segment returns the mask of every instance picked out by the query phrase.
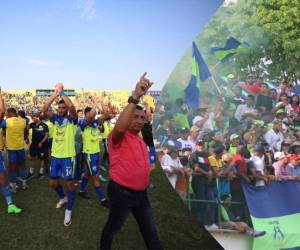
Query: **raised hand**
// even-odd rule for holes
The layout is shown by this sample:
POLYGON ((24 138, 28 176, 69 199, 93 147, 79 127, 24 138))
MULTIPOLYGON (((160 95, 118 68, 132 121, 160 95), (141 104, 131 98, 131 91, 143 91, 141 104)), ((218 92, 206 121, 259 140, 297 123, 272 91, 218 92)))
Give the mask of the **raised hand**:
POLYGON ((60 93, 58 89, 56 87, 54 90, 54 96, 57 97, 61 94, 60 93))
POLYGON ((58 93, 62 93, 61 92, 64 88, 63 84, 59 82, 59 84, 58 82, 55 86, 55 90, 59 91, 58 92, 58 93))
POLYGON ((138 83, 136 85, 135 90, 133 96, 134 99, 140 99, 143 95, 147 94, 146 93, 153 84, 153 82, 150 82, 150 80, 146 78, 145 77, 147 73, 145 72, 140 78, 138 83))
POLYGON ((91 95, 93 96, 90 96, 90 101, 91 99, 92 104, 95 104, 93 105, 97 104, 97 97, 95 95, 91 95))

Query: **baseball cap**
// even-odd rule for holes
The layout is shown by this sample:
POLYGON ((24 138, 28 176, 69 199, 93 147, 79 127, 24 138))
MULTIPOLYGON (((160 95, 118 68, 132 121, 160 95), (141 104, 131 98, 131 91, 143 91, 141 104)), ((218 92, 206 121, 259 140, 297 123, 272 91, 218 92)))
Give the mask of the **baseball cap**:
POLYGON ((275 160, 280 160, 286 157, 287 155, 283 152, 275 152, 274 157, 275 160))
POLYGON ((290 146, 293 147, 298 147, 296 146, 300 147, 300 141, 296 141, 290 146))
POLYGON ((235 139, 239 138, 239 135, 237 134, 232 134, 230 137, 230 141, 234 140, 235 139))
POLYGON ((293 161, 293 160, 296 161, 300 160, 300 157, 299 156, 295 154, 291 154, 290 156, 290 160, 293 161))

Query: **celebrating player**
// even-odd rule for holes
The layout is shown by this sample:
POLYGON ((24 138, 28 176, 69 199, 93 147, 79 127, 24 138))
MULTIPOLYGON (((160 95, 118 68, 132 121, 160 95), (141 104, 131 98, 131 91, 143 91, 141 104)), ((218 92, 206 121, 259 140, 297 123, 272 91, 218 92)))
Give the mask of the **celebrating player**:
POLYGON ((99 134, 100 132, 98 128, 100 123, 102 123, 101 117, 97 119, 95 118, 96 114, 96 98, 92 97, 93 104, 92 108, 88 107, 84 109, 85 118, 79 122, 80 127, 82 131, 83 151, 83 157, 85 164, 85 172, 83 176, 80 188, 79 195, 84 195, 85 193, 86 186, 88 182, 88 178, 91 176, 95 190, 103 206, 107 207, 108 205, 105 195, 100 185, 99 175, 100 173, 100 151, 99 134))
POLYGON ((53 124, 53 138, 51 154, 50 180, 50 184, 56 191, 59 197, 59 201, 56 205, 56 208, 60 208, 67 203, 67 207, 65 211, 64 225, 67 226, 71 225, 72 210, 75 197, 76 194, 75 189, 74 172, 75 174, 75 158, 76 154, 75 149, 75 136, 77 124, 77 112, 72 102, 65 94, 63 85, 60 83, 56 85, 54 93, 44 105, 41 110, 48 118, 52 119, 53 124), (60 95, 61 99, 58 104, 58 114, 54 114, 53 112, 48 112, 48 110, 51 105, 60 95), (60 175, 65 179, 67 186, 67 196, 65 196, 63 189, 59 181, 60 175))

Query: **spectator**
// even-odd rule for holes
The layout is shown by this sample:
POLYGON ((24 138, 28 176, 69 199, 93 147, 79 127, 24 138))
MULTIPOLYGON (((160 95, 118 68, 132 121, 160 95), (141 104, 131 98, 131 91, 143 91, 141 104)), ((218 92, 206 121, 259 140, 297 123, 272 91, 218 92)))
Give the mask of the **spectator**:
POLYGON ((256 101, 256 106, 260 111, 261 109, 262 113, 269 112, 271 111, 273 107, 272 106, 272 99, 269 95, 269 88, 267 84, 265 83, 263 83, 262 86, 261 91, 258 95, 256 101))
POLYGON ((274 157, 276 161, 273 165, 275 172, 275 176, 276 180, 282 181, 283 180, 295 180, 296 178, 297 177, 293 176, 293 167, 290 163, 289 165, 290 160, 289 158, 290 156, 285 154, 284 152, 276 152, 274 155, 274 157))
POLYGON ((242 232, 252 237, 258 237, 262 236, 267 232, 263 231, 255 231, 251 228, 244 222, 240 221, 240 218, 234 215, 230 208, 231 204, 231 195, 225 195, 221 197, 222 202, 223 200, 223 205, 221 205, 221 209, 222 221, 221 226, 222 224, 222 228, 237 230, 237 231, 242 232))
POLYGON ((257 111, 254 104, 254 96, 252 95, 248 95, 247 99, 245 104, 240 104, 237 108, 235 115, 235 118, 240 121, 245 113, 256 113, 257 111))
POLYGON ((180 131, 181 136, 180 137, 180 138, 176 140, 180 143, 180 145, 179 149, 182 150, 184 148, 191 148, 194 153, 195 149, 195 143, 189 139, 189 129, 185 128, 182 128, 180 131))
POLYGON ((180 161, 179 156, 178 149, 174 148, 176 147, 171 147, 170 149, 169 147, 169 152, 162 157, 161 164, 162 168, 166 175, 172 187, 175 189, 178 175, 184 173, 183 167, 180 161))
POLYGON ((281 147, 284 140, 284 136, 282 132, 282 122, 279 120, 275 120, 273 123, 273 128, 268 131, 265 135, 265 139, 268 144, 270 150, 274 152, 277 152, 281 150, 281 147))
MULTIPOLYGON (((191 165, 193 170, 195 174, 193 175, 192 182, 192 186, 196 199, 201 200, 206 200, 211 201, 215 200, 214 196, 215 182, 212 169, 209 164, 208 155, 205 151, 204 142, 199 140, 196 146, 196 151, 192 154, 191 159, 191 165)), ((214 229, 219 228, 215 224, 215 212, 216 204, 212 203, 197 202, 194 206, 196 211, 195 210, 196 215, 200 222, 201 222, 205 225, 210 229, 214 229)))
POLYGON ((251 164, 249 166, 251 174, 255 181, 255 186, 264 186, 265 184, 270 182, 270 179, 268 175, 267 176, 265 172, 264 155, 264 148, 260 145, 259 144, 255 146, 254 151, 254 155, 250 158, 251 164))

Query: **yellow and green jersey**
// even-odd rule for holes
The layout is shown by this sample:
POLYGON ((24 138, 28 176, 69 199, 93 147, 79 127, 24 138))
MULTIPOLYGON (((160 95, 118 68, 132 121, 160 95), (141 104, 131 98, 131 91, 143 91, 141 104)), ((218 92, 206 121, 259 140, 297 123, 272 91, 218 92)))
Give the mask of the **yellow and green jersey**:
POLYGON ((24 140, 26 125, 26 121, 24 118, 18 117, 10 117, 1 122, 1 128, 7 129, 6 130, 6 146, 8 150, 19 150, 24 149, 24 140))
POLYGON ((100 138, 99 124, 99 120, 95 119, 92 123, 87 123, 86 120, 81 120, 79 124, 80 127, 82 131, 83 153, 92 154, 99 153, 100 151, 100 138))
POLYGON ((76 155, 75 146, 75 137, 77 126, 77 119, 70 117, 72 116, 62 117, 58 116, 60 115, 55 114, 53 117, 52 121, 53 125, 53 137, 51 154, 53 157, 60 158, 66 158, 73 157, 76 155))
POLYGON ((104 130, 102 134, 102 139, 107 139, 108 136, 112 129, 111 123, 106 121, 104 121, 103 126, 104 130))

